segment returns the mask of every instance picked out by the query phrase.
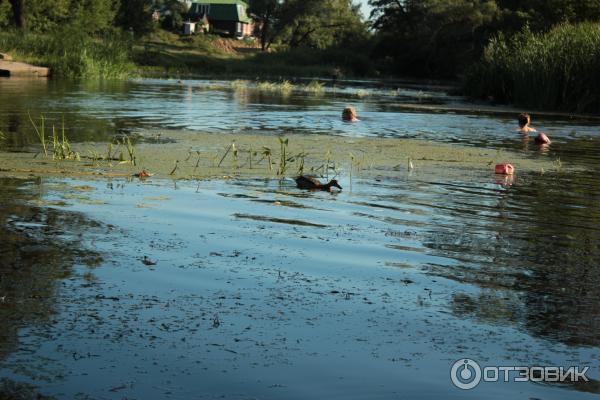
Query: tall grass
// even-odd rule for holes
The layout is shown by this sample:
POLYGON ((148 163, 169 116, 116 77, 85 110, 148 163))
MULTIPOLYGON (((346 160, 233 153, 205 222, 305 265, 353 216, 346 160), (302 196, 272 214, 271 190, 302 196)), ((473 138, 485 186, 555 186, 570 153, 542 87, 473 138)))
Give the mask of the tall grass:
POLYGON ((467 95, 478 98, 491 98, 496 101, 509 103, 530 108, 575 112, 600 113, 600 23, 582 23, 575 25, 567 24, 559 25, 547 33, 535 34, 527 29, 509 39, 501 35, 491 40, 485 50, 482 60, 468 71, 463 89, 467 95))
POLYGON ((123 78, 131 75, 134 68, 130 55, 131 39, 128 34, 117 30, 108 31, 100 37, 92 37, 75 27, 67 26, 51 34, 24 33, 18 31, 0 32, 0 48, 15 55, 18 59, 28 62, 40 64, 49 67, 53 76, 72 78, 123 78))

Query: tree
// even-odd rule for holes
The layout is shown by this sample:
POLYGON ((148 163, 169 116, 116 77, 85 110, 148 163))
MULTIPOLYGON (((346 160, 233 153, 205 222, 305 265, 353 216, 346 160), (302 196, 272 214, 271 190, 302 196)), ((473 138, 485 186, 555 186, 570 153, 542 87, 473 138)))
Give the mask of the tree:
POLYGON ((155 8, 159 8, 164 15, 161 19, 161 28, 172 31, 176 31, 181 29, 183 22, 183 16, 187 14, 188 9, 184 3, 178 0, 155 0, 154 5, 155 8))
POLYGON ((119 0, 71 0, 70 10, 72 10, 70 13, 74 22, 78 22, 82 29, 91 33, 100 32, 108 28, 114 24, 116 15, 120 2, 119 0))
POLYGON ((8 0, 0 0, 0 28, 3 28, 9 26, 11 21, 13 20, 12 14, 13 14, 12 10, 12 6, 8 0))
POLYGON ((27 24, 26 25, 25 8, 26 10, 25 4, 26 0, 8 0, 11 4, 13 12, 13 19, 15 24, 18 28, 25 29, 27 24))
POLYGON ((119 26, 127 30, 130 29, 137 35, 143 35, 150 32, 155 29, 155 25, 152 19, 153 5, 153 0, 123 0, 117 13, 116 21, 119 26))
POLYGON ((250 5, 249 12, 255 16, 259 23, 257 28, 259 33, 262 51, 267 50, 273 39, 273 27, 279 17, 280 7, 280 2, 277 0, 253 0, 250 5))
POLYGON ((500 15, 500 11, 494 0, 370 0, 370 4, 374 7, 371 17, 373 27, 377 32, 377 42, 374 55, 381 59, 391 59, 392 67, 398 73, 427 76, 434 75, 451 77, 460 71, 464 65, 479 57, 484 45, 500 15))
POLYGON ((336 45, 343 42, 351 35, 366 35, 366 25, 362 22, 358 4, 354 5, 351 0, 288 0, 282 4, 279 18, 277 22, 277 29, 280 35, 280 40, 293 48, 300 47, 309 47, 322 49, 336 45))

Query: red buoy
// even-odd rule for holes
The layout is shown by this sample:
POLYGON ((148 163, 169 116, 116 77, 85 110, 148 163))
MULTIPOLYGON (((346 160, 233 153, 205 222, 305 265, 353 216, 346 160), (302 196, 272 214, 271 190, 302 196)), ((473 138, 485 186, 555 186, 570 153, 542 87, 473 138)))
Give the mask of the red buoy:
POLYGON ((511 164, 505 163, 501 164, 497 164, 495 167, 495 173, 497 174, 508 175, 512 175, 514 172, 514 168, 511 164))
POLYGON ((535 143, 540 144, 550 144, 551 142, 551 141, 545 133, 541 132, 542 133, 539 133, 535 139, 535 143))

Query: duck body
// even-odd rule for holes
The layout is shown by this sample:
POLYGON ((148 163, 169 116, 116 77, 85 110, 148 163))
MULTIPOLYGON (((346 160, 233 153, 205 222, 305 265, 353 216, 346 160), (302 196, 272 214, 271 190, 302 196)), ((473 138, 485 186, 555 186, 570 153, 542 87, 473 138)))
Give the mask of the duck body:
POLYGON ((332 188, 335 187, 341 190, 342 188, 337 181, 334 179, 329 182, 325 184, 321 183, 316 177, 302 175, 295 178, 296 183, 298 188, 308 190, 317 190, 332 191, 332 188))

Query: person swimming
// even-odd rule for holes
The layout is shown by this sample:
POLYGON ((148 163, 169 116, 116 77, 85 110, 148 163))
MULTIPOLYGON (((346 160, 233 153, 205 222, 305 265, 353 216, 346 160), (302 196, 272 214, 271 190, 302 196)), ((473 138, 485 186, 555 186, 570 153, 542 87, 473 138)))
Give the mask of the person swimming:
POLYGON ((531 122, 531 116, 526 113, 523 113, 519 114, 518 119, 519 128, 517 131, 520 133, 525 133, 536 132, 538 131, 534 128, 529 126, 531 122))
MULTIPOLYGON (((518 115, 518 120, 519 128, 517 132, 525 134, 525 139, 526 141, 529 133, 537 133, 536 129, 530 126, 531 120, 530 114, 523 113, 518 115)), ((546 146, 550 144, 551 142, 550 138, 544 133, 540 132, 535 138, 534 140, 536 144, 546 146)))
POLYGON ((350 122, 354 122, 359 121, 357 117, 357 115, 356 111, 354 107, 347 107, 343 110, 342 115, 342 120, 350 122))

